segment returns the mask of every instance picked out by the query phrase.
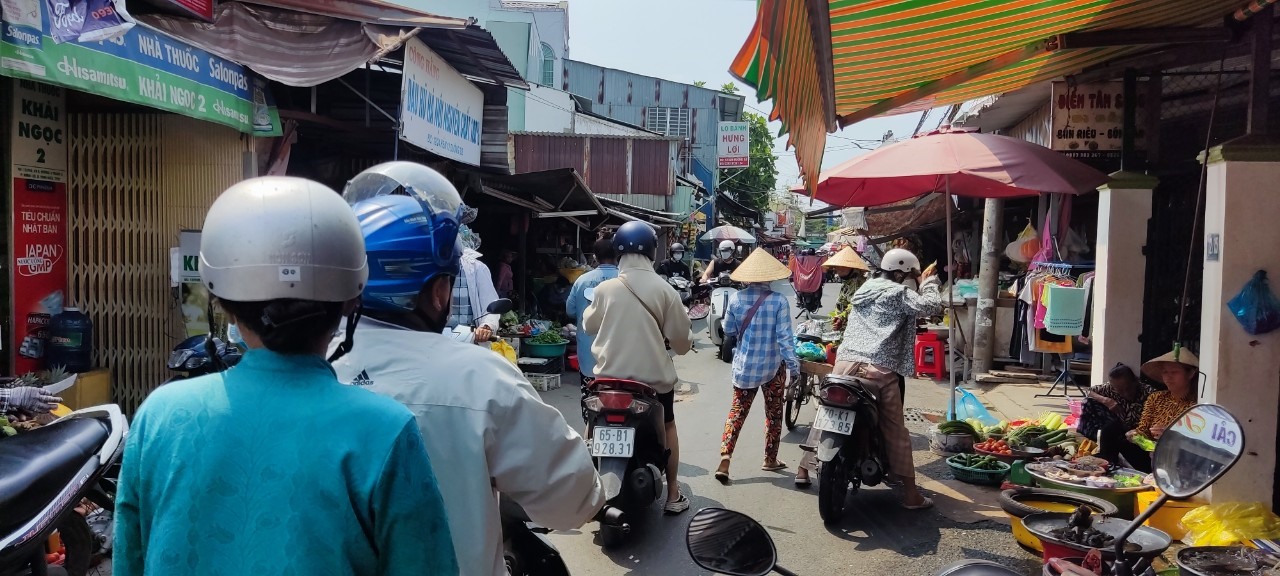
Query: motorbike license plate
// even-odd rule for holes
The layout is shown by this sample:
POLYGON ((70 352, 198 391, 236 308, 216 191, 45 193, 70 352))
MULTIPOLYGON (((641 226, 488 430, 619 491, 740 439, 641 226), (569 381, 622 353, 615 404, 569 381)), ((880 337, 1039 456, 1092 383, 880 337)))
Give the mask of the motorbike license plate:
POLYGON ((850 410, 835 408, 827 406, 819 406, 817 412, 813 425, 814 428, 825 431, 846 435, 851 435, 855 417, 854 412, 850 410))
POLYGON ((591 452, 593 457, 612 457, 629 458, 633 455, 635 440, 635 428, 595 427, 593 435, 591 452))

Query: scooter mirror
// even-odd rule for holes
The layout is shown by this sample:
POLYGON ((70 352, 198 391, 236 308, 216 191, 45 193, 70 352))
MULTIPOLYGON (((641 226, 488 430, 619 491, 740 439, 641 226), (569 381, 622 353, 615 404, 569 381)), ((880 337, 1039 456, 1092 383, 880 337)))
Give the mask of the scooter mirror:
POLYGON ((513 304, 510 299, 503 298, 492 301, 486 308, 486 312, 489 314, 496 314, 500 315, 505 314, 513 309, 513 304))
POLYGON ((773 570, 777 561, 777 553, 773 542, 765 528, 753 519, 741 513, 720 508, 706 508, 696 513, 688 525, 686 539, 689 552, 696 564, 706 570, 732 576, 764 576, 773 570))
POLYGON ((1177 418, 1163 433, 1159 439, 1153 458, 1156 484, 1162 492, 1175 499, 1188 498, 1202 491, 1226 473, 1241 458, 1245 440, 1239 421, 1220 405, 1202 404, 1192 407, 1177 418))

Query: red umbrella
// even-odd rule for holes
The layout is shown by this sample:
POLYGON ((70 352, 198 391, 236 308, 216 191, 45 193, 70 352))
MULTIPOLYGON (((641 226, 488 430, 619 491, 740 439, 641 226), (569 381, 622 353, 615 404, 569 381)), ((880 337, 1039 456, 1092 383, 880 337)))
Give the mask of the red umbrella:
POLYGON ((850 160, 820 176, 815 198, 826 203, 846 207, 884 205, 934 192, 970 197, 999 198, 1034 196, 1043 193, 1079 194, 1095 189, 1109 181, 1106 175, 1078 161, 1039 145, 1015 138, 990 134, 952 130, 925 135, 889 145, 850 160))

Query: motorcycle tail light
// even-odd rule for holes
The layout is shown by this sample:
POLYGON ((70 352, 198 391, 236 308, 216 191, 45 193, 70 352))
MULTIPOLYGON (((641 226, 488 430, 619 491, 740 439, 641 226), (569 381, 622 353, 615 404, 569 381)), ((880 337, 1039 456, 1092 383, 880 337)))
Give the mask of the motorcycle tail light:
POLYGON ((626 415, 617 413, 608 413, 604 416, 607 423, 616 424, 625 423, 626 419, 626 415))
POLYGON ((599 412, 603 409, 602 402, 598 396, 589 396, 584 400, 584 404, 587 409, 592 412, 599 412))
POLYGON ((643 414, 648 412, 650 408, 650 404, 646 402, 633 402, 630 407, 630 412, 634 414, 643 414))
POLYGON ((839 386, 828 386, 821 389, 819 393, 820 398, 824 403, 842 407, 849 407, 853 405, 855 401, 855 397, 851 392, 844 388, 839 386))
POLYGON ((627 392, 615 391, 601 391, 598 396, 604 410, 617 411, 626 411, 630 409, 633 402, 633 398, 631 394, 627 392))

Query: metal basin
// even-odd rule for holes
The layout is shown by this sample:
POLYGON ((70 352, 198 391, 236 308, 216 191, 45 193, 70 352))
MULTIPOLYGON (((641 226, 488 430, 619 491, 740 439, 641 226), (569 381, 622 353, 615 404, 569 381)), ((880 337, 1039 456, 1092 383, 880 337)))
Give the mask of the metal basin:
MULTIPOLYGON (((1059 547, 1087 553, 1091 548, 1086 546, 1066 541, 1052 535, 1053 531, 1066 527, 1070 513, 1049 512, 1030 515, 1023 518, 1023 523, 1027 529, 1041 539, 1044 543, 1059 547)), ((1163 532, 1146 526, 1140 526, 1127 540, 1131 550, 1126 553, 1132 558, 1154 558, 1162 554, 1171 544, 1171 538, 1163 532)), ((1093 528, 1112 537, 1117 537, 1124 532, 1130 521, 1106 517, 1093 517, 1093 528)), ((1104 560, 1113 560, 1115 557, 1114 546, 1109 546, 1100 550, 1104 560)))

